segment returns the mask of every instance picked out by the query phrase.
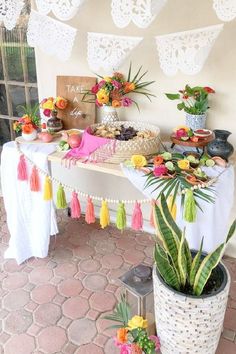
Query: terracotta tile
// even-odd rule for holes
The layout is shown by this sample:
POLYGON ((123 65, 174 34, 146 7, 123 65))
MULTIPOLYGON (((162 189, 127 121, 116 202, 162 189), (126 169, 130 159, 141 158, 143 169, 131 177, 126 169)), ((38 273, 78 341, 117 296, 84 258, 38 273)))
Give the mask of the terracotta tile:
POLYGON ((80 272, 82 271, 78 272, 75 276, 75 279, 80 279, 80 280, 84 279, 87 274, 84 272, 80 272))
POLYGON ((3 331, 0 335, 0 343, 3 344, 6 342, 7 342, 7 341, 10 337, 10 335, 8 333, 4 332, 3 331))
POLYGON ((10 313, 6 319, 4 319, 4 329, 7 333, 12 334, 18 334, 26 332, 28 328, 29 328, 33 321, 32 314, 24 309, 19 309, 21 310, 14 311, 10 313))
POLYGON ((54 286, 50 284, 43 284, 33 289, 31 293, 32 300, 39 304, 47 303, 51 301, 55 296, 57 292, 55 286, 54 286))
POLYGON ((81 293, 80 292, 80 296, 85 298, 88 299, 89 299, 89 298, 93 293, 93 292, 87 289, 83 289, 81 293))
POLYGON ((64 248, 55 248, 55 249, 52 253, 51 251, 52 260, 59 264, 65 262, 70 261, 72 259, 73 255, 72 251, 64 248))
POLYGON ((29 301, 24 308, 28 311, 33 312, 38 306, 39 305, 32 301, 29 301))
POLYGON ((98 293, 94 293, 89 300, 90 304, 90 306, 94 309, 98 311, 103 312, 110 310, 112 310, 116 303, 116 300, 113 294, 106 292, 96 292, 98 293))
POLYGON ((0 319, 4 319, 8 314, 9 312, 8 311, 4 309, 0 309, 0 319))
POLYGON ((21 335, 16 335, 11 337, 7 342, 5 345, 4 352, 4 354, 16 354, 16 350, 17 350, 17 354, 32 354, 34 350, 35 349, 36 349, 34 338, 26 334, 19 334, 21 335))
POLYGON ((121 256, 113 254, 107 254, 102 257, 101 262, 103 266, 104 267, 110 269, 116 269, 120 268, 123 263, 123 258, 121 256))
POLYGON ((63 316, 58 322, 57 325, 65 329, 70 325, 72 321, 70 321, 72 320, 68 318, 63 316))
POLYGON ((130 249, 130 250, 135 248, 136 244, 135 240, 134 238, 130 239, 132 238, 127 238, 125 235, 123 238, 116 240, 116 244, 117 248, 119 248, 123 250, 125 250, 130 249))
POLYGON ((96 335, 97 333, 95 322, 86 318, 82 319, 79 319, 72 322, 68 329, 68 337, 71 342, 79 347, 85 344, 91 343, 91 342, 96 335))
POLYGON ((96 344, 96 345, 101 347, 104 348, 106 341, 107 343, 108 337, 101 334, 99 334, 94 338, 93 343, 96 344))
POLYGON ((108 284, 107 288, 106 286, 106 291, 113 293, 115 293, 117 289, 117 286, 116 286, 112 284, 108 284))
POLYGON ((236 309, 228 308, 226 311, 224 324, 224 328, 231 330, 235 332, 236 332, 236 309))
POLYGON ((222 337, 233 342, 235 338, 235 332, 230 330, 224 329, 223 334, 222 332, 222 337))
POLYGON ((80 270, 85 273, 93 273, 97 271, 101 266, 101 264, 97 261, 93 259, 87 259, 89 260, 84 260, 80 262, 79 267, 80 270))
POLYGON ((33 323, 29 328, 28 327, 27 333, 32 336, 36 336, 39 332, 41 329, 42 328, 37 325, 33 323))
POLYGON ((25 306, 29 301, 30 299, 29 297, 29 293, 24 290, 20 289, 19 289, 11 292, 6 295, 3 300, 3 305, 6 309, 14 311, 20 309, 20 308, 25 306))
POLYGON ((67 263, 62 264, 58 266, 54 269, 55 275, 58 276, 65 278, 69 278, 74 276, 73 275, 77 273, 77 266, 75 264, 67 262, 67 263))
POLYGON ((84 345, 79 348, 76 352, 75 354, 102 354, 104 353, 102 349, 98 346, 92 343, 86 345, 84 345))
POLYGON ((118 348, 114 345, 114 341, 113 338, 110 338, 107 342, 104 349, 104 354, 119 354, 120 352, 119 348, 118 348))
POLYGON ((106 274, 105 275, 109 273, 109 269, 107 268, 101 268, 101 270, 100 268, 98 272, 102 274, 106 274))
POLYGON ((69 298, 71 299, 66 300, 62 307, 63 314, 68 317, 72 319, 80 318, 85 316, 89 309, 89 306, 88 302, 85 298, 77 296, 78 297, 69 298))
POLYGON ((91 320, 96 320, 100 314, 101 313, 95 310, 91 309, 90 309, 86 315, 86 319, 87 318, 91 320))
POLYGON ((94 249, 92 247, 85 245, 83 245, 73 249, 73 255, 83 259, 86 258, 88 258, 94 254, 94 249))
POLYGON ((66 336, 65 330, 59 327, 53 326, 46 328, 42 330, 38 336, 38 341, 39 349, 42 350, 48 354, 59 352, 63 349, 62 348, 66 342, 67 339, 66 336))
POLYGON ((66 297, 70 297, 79 295, 83 288, 81 281, 76 279, 65 279, 67 280, 63 280, 58 286, 58 290, 61 295, 66 297))
POLYGON ((36 267, 38 268, 33 269, 29 276, 31 282, 38 285, 38 284, 47 283, 53 276, 52 270, 46 267, 36 267))
POLYGON ((123 256, 125 261, 132 264, 133 265, 135 265, 142 262, 144 260, 145 256, 143 252, 137 250, 134 252, 128 250, 126 251, 125 251, 123 256))
POLYGON ((221 338, 217 349, 216 354, 235 354, 236 350, 236 344, 230 341, 223 338, 221 338))
POLYGON ((25 265, 21 264, 23 265, 18 265, 15 260, 9 259, 11 260, 7 260, 4 264, 3 267, 5 271, 10 273, 13 272, 17 272, 23 269, 25 265))
POLYGON ((61 315, 61 310, 59 306, 55 304, 47 303, 49 304, 43 304, 38 306, 38 307, 34 313, 34 322, 42 326, 48 326, 56 324, 59 319, 60 319, 61 315))
POLYGON ((116 248, 115 242, 114 241, 105 239, 106 240, 101 240, 97 242, 95 246, 96 252, 100 253, 101 254, 113 253, 116 248))
POLYGON ((58 294, 54 297, 53 302, 56 304, 61 305, 65 302, 66 298, 65 297, 60 295, 61 294, 58 294))
POLYGON ((62 279, 61 277, 54 276, 50 281, 51 284, 57 285, 61 283, 62 279))
POLYGON ((66 343, 62 350, 62 353, 65 354, 74 354, 77 348, 77 346, 71 343, 66 343))
POLYGON ((236 281, 232 281, 231 283, 230 292, 230 298, 234 300, 236 300, 236 281))
POLYGON ((89 274, 84 278, 83 283, 85 287, 86 288, 92 291, 99 291, 104 290, 108 283, 107 278, 104 276, 100 274, 89 274))

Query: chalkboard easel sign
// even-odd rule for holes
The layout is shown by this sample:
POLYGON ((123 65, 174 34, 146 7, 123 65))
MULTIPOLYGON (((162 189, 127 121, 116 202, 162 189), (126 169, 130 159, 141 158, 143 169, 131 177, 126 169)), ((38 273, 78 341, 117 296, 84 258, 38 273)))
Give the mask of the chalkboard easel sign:
POLYGON ((61 96, 68 100, 68 105, 66 109, 58 112, 58 117, 63 120, 63 125, 64 129, 69 129, 73 128, 84 129, 90 125, 95 123, 96 117, 96 112, 95 103, 91 103, 81 102, 83 96, 83 92, 89 89, 96 84, 96 77, 67 76, 57 76, 57 96, 61 96))

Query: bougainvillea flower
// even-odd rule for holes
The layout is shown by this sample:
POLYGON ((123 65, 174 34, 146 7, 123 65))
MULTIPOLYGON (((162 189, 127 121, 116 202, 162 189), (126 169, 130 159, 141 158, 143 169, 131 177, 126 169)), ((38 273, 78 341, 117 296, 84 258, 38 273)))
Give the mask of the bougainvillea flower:
POLYGON ((163 175, 167 174, 168 170, 166 166, 164 165, 158 165, 160 166, 155 166, 154 171, 153 169, 153 173, 155 177, 159 177, 163 175))

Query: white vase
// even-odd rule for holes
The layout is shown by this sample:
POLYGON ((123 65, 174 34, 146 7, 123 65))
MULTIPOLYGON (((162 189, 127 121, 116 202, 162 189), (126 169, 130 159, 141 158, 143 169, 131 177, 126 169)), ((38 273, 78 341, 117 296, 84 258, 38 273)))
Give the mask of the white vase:
POLYGON ((206 113, 205 113, 201 115, 196 115, 190 114, 186 112, 186 126, 192 129, 192 130, 203 129, 205 128, 206 124, 206 113))
POLYGON ((111 123, 115 122, 119 120, 118 115, 116 110, 117 109, 111 106, 107 106, 105 105, 101 107, 101 119, 102 123, 108 124, 106 123, 111 123))
POLYGON ((221 287, 213 295, 194 296, 186 295, 176 291, 166 285, 158 273, 155 264, 153 271, 154 300, 155 314, 155 319, 157 328, 157 332, 161 343, 161 354, 184 354, 188 353, 195 354, 215 354, 223 327, 224 316, 227 305, 228 296, 230 285, 230 276, 228 270, 221 264, 222 275, 223 279, 221 287))
POLYGON ((32 133, 27 134, 22 132, 22 138, 26 141, 32 141, 36 139, 37 137, 37 131, 35 130, 33 130, 32 133))

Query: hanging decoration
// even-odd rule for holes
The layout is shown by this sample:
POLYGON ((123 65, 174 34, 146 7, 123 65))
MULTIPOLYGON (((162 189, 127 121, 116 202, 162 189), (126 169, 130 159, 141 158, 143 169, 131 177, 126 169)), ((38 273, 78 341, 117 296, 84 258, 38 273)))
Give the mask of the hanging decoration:
POLYGON ((117 27, 122 28, 126 27, 131 21, 137 26, 141 28, 145 28, 149 26, 159 13, 165 4, 166 4, 167 0, 112 0, 111 5, 111 14, 114 22, 117 27))
POLYGON ((0 2, 0 21, 3 21, 5 26, 7 30, 11 30, 15 27, 24 5, 24 1, 22 0, 4 0, 0 2))
POLYGON ((236 0, 213 0, 213 7, 219 19, 223 21, 231 21, 235 19, 236 17, 236 0))
POLYGON ((37 8, 39 12, 45 15, 52 11, 55 16, 60 20, 63 21, 67 21, 74 17, 78 11, 84 0, 36 0, 36 2, 37 8))
POLYGON ((30 15, 27 33, 27 39, 29 46, 35 47, 37 46, 43 51, 49 55, 55 55, 59 60, 64 61, 68 60, 70 57, 74 42, 77 31, 76 29, 68 25, 62 23, 49 17, 32 10, 30 15))
POLYGON ((92 70, 96 70, 103 69, 108 72, 112 72, 118 69, 126 58, 135 47, 141 42, 143 38, 141 37, 115 36, 117 35, 100 33, 88 32, 87 55, 88 62, 89 66, 92 70))
POLYGON ((183 74, 194 75, 200 72, 205 62, 216 39, 223 28, 223 23, 218 25, 182 32, 169 34, 156 37, 157 50, 159 55, 160 65, 164 73, 169 76, 175 75, 180 70, 183 74))

